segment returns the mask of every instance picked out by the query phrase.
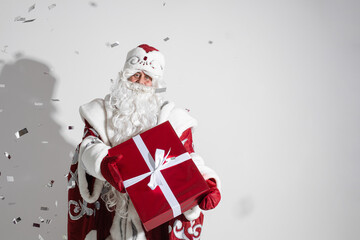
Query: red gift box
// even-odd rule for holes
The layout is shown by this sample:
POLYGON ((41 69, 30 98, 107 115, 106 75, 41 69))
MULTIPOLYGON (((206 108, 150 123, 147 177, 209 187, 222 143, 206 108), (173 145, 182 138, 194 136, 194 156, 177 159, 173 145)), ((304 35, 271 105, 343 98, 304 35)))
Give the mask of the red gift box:
POLYGON ((115 147, 109 149, 109 156, 118 156, 118 160, 110 172, 114 179, 122 179, 127 192, 146 230, 148 231, 170 220, 197 205, 199 201, 209 189, 207 184, 201 174, 192 160, 169 122, 167 121, 115 147))

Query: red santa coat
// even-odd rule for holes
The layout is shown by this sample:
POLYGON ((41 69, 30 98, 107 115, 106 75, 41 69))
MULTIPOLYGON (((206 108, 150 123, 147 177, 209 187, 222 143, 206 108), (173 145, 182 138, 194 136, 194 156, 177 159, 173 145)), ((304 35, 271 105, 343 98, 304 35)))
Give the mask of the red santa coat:
MULTIPOLYGON (((197 207, 154 229, 149 232, 145 232, 138 216, 130 200, 128 201, 126 206, 128 211, 127 218, 122 218, 113 211, 108 211, 103 200, 100 197, 101 193, 107 190, 104 184, 106 179, 101 175, 100 167, 102 159, 106 156, 108 149, 114 146, 112 139, 113 139, 115 132, 111 127, 112 110, 109 104, 109 95, 103 99, 96 99, 80 107, 80 114, 85 123, 85 127, 83 140, 76 149, 68 177, 68 239, 71 240, 95 239, 100 240, 135 239, 139 240, 144 239, 199 239, 201 231, 203 219, 203 215, 198 207, 197 207)), ((189 115, 187 111, 175 107, 173 103, 168 103, 162 108, 158 118, 158 124, 169 121, 205 179, 212 178, 216 180, 218 189, 220 186, 220 181, 216 173, 205 165, 201 157, 195 153, 193 147, 192 130, 197 124, 196 120, 189 115)))

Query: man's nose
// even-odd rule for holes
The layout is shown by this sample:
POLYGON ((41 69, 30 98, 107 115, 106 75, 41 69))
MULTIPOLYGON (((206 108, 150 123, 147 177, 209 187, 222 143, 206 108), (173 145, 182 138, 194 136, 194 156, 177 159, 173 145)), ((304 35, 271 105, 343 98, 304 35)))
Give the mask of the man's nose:
POLYGON ((145 84, 145 76, 141 75, 137 82, 141 84, 145 84))

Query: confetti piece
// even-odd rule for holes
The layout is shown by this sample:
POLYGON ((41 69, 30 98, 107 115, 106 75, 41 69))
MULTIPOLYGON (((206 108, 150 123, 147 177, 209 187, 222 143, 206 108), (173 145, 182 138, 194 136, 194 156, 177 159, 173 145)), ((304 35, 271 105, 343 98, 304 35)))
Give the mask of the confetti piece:
POLYGON ((61 101, 58 99, 50 99, 53 101, 61 101))
POLYGON ((69 131, 70 130, 74 129, 74 126, 68 126, 69 131))
POLYGON ((27 20, 23 17, 19 16, 15 18, 14 21, 23 21, 27 20))
POLYGON ((46 222, 46 224, 50 224, 52 221, 52 219, 47 219, 46 222))
POLYGON ((214 42, 212 41, 207 42, 210 44, 211 44, 214 42))
POLYGON ((3 200, 5 199, 5 196, 1 195, 0 194, 0 199, 3 200))
POLYGON ((55 201, 55 205, 57 208, 58 205, 58 201, 55 201))
POLYGON ((45 220, 40 216, 39 215, 39 219, 42 224, 45 220))
POLYGON ((13 221, 14 224, 16 224, 21 221, 21 219, 19 216, 18 218, 14 218, 13 221))
POLYGON ((5 152, 4 155, 9 159, 11 159, 11 155, 7 152, 5 152))
POLYGON ((119 42, 117 41, 115 42, 110 45, 112 48, 118 46, 119 44, 119 42))
POLYGON ((70 173, 68 173, 64 175, 64 178, 67 178, 69 174, 70 173))
POLYGON ((0 88, 5 88, 5 84, 0 84, 0 88))
POLYGON ((163 5, 164 6, 167 4, 164 2, 163 5))
POLYGON ((44 240, 44 239, 39 233, 38 239, 39 237, 39 240, 44 240))
POLYGON ((64 235, 61 237, 65 240, 67 240, 67 236, 65 235, 64 235))
POLYGON ((19 138, 24 135, 28 133, 28 132, 27 128, 25 128, 15 133, 15 135, 18 139, 19 138))
POLYGON ((12 176, 7 176, 7 181, 10 182, 14 182, 14 177, 12 176))
POLYGON ((47 144, 48 144, 48 141, 43 141, 40 143, 47 144))
POLYGON ((23 23, 26 23, 35 21, 37 19, 31 19, 23 21, 23 23))
POLYGON ((47 207, 41 207, 40 210, 47 211, 50 209, 47 207))
POLYGON ((28 12, 29 12, 35 9, 35 4, 33 4, 30 8, 29 6, 28 12))
POLYGON ((33 227, 37 227, 40 228, 40 224, 38 223, 33 223, 33 227))
POLYGON ((52 5, 48 6, 49 11, 50 10, 56 7, 56 4, 50 4, 52 5))
POLYGON ((157 88, 156 90, 155 88, 155 93, 159 93, 166 92, 166 88, 157 88))
POLYGON ((37 106, 43 106, 43 103, 39 102, 34 102, 34 105, 37 106))
POLYGON ((167 41, 171 38, 167 37, 163 40, 166 41, 167 41))
POLYGON ((46 186, 50 188, 51 187, 53 186, 54 180, 51 180, 46 186))

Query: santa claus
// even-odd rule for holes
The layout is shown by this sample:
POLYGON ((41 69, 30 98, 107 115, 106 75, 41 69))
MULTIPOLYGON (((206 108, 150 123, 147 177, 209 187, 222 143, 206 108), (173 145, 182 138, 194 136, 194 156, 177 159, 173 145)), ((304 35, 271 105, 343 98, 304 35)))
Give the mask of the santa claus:
POLYGON ((164 56, 156 48, 143 44, 130 51, 127 56, 124 67, 118 78, 113 84, 111 91, 104 99, 96 99, 80 107, 80 115, 85 124, 83 140, 76 149, 68 177, 68 240, 99 239, 113 240, 170 239, 199 239, 202 230, 203 216, 202 210, 211 210, 220 202, 220 181, 216 173, 204 164, 203 160, 193 149, 192 129, 197 125, 197 121, 185 110, 175 107, 174 103, 164 101, 160 93, 164 88, 163 76, 164 66, 164 56), (110 163, 118 160, 115 156, 109 158, 107 150, 165 121, 169 121, 209 186, 210 190, 197 206, 185 212, 181 215, 148 232, 144 229, 136 211, 124 188, 119 183, 115 183, 109 173, 110 163))

